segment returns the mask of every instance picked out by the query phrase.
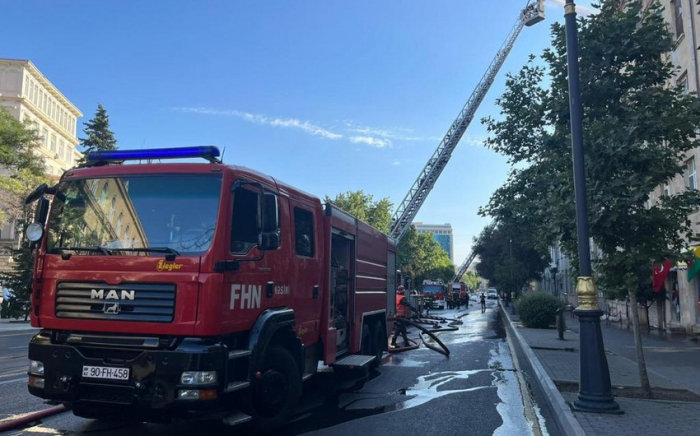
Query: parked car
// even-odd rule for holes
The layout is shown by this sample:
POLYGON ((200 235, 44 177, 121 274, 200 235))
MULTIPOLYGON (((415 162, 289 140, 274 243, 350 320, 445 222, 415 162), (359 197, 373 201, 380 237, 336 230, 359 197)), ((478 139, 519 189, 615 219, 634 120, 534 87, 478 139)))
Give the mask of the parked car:
POLYGON ((498 292, 495 288, 491 288, 487 290, 487 299, 498 299, 498 292))

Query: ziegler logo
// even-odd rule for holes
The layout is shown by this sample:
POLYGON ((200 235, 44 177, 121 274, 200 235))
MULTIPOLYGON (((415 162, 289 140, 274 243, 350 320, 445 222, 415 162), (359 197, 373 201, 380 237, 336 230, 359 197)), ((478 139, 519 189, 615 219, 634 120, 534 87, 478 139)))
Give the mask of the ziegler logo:
POLYGON ((105 294, 105 289, 91 289, 90 299, 111 300, 135 300, 135 290, 110 290, 105 294))
POLYGON ((157 271, 169 271, 180 270, 183 266, 182 264, 174 263, 167 263, 162 259, 158 261, 158 263, 156 267, 157 271))

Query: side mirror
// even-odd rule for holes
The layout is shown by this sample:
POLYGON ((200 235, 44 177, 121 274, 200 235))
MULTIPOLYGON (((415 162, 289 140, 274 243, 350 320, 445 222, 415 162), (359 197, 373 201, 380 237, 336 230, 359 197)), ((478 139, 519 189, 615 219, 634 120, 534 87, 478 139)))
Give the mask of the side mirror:
POLYGON ((279 216, 278 199, 277 195, 270 193, 264 193, 262 199, 263 203, 262 214, 262 232, 273 232, 279 230, 280 225, 279 220, 279 216))
POLYGON ((33 192, 29 194, 25 200, 25 204, 29 204, 41 197, 48 189, 48 185, 46 183, 42 183, 41 185, 36 188, 33 192))
POLYGON ((272 232, 263 232, 259 235, 258 246, 261 250, 274 250, 280 247, 281 243, 280 231, 278 230, 272 232))
POLYGON ((50 202, 47 198, 42 197, 39 201, 35 215, 35 221, 43 226, 46 222, 48 215, 50 202))
POLYGON ((274 194, 270 193, 263 193, 262 198, 262 231, 259 236, 258 246, 262 250, 276 250, 281 244, 278 197, 274 194))

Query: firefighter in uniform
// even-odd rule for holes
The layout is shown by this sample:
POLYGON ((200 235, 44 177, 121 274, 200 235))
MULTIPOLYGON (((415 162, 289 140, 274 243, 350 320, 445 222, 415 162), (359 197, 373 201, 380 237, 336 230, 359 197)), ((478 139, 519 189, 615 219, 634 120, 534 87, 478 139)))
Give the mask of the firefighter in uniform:
POLYGON ((394 323, 394 332, 391 341, 391 346, 396 347, 396 341, 399 335, 402 336, 404 343, 404 347, 410 346, 405 325, 402 321, 402 319, 410 317, 411 313, 410 312, 412 309, 415 313, 417 311, 409 302, 405 295, 405 287, 401 285, 397 288, 396 303, 396 313, 394 323))

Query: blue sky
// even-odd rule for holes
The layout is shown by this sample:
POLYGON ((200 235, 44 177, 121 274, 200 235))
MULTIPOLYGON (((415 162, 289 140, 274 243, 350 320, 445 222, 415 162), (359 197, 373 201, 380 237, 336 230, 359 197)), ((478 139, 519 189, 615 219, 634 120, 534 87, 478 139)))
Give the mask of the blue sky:
MULTIPOLYGON (((30 59, 85 115, 78 128, 93 115, 98 102, 106 107, 121 149, 211 144, 225 148, 225 162, 257 169, 321 197, 359 188, 379 199, 387 197, 396 205, 400 203, 506 38, 526 0, 491 0, 281 1, 121 1, 26 0, 3 3, 0 57, 30 59)), ((517 72, 531 53, 538 54, 549 44, 549 27, 554 20, 563 21, 562 0, 546 0, 547 20, 533 27, 525 28, 453 156, 415 220, 427 223, 452 223, 455 236, 455 263, 460 264, 470 249, 471 241, 489 221, 476 213, 506 178, 508 169, 504 158, 480 145, 487 134, 479 119, 499 112, 493 101, 503 92, 506 72, 517 72)), ((588 0, 576 2, 588 7, 588 0)))

